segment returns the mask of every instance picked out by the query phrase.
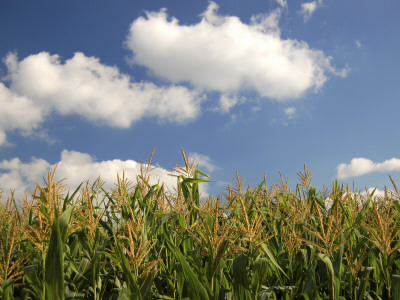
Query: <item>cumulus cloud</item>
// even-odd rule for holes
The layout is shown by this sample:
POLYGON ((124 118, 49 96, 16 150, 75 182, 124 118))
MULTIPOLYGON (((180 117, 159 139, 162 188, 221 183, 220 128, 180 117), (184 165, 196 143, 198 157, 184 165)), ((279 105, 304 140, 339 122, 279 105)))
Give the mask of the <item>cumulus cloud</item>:
MULTIPOLYGON (((397 194, 393 191, 389 190, 380 190, 376 188, 368 188, 368 189, 362 192, 354 193, 352 192, 343 194, 342 199, 344 199, 349 196, 350 196, 361 205, 363 205, 369 198, 372 194, 372 201, 377 201, 381 200, 385 198, 385 194, 386 192, 386 196, 392 199, 399 200, 399 198, 397 194)), ((329 197, 328 196, 325 200, 326 207, 329 209, 332 207, 333 203, 333 199, 329 197)))
POLYGON ((282 38, 279 27, 280 9, 275 10, 269 14, 253 16, 249 24, 243 23, 237 16, 225 16, 218 14, 218 5, 212 2, 201 16, 200 22, 192 25, 186 25, 180 24, 178 19, 169 16, 164 8, 158 12, 146 12, 146 15, 137 19, 131 24, 125 44, 133 53, 132 61, 150 69, 153 74, 173 83, 187 82, 193 86, 208 91, 220 92, 226 95, 233 95, 245 90, 255 90, 263 97, 284 101, 301 97, 308 90, 321 88, 327 79, 328 74, 345 76, 345 73, 336 70, 331 63, 332 57, 326 57, 322 51, 311 49, 306 42, 282 38))
MULTIPOLYGON (((124 171, 126 177, 134 182, 140 173, 140 163, 133 160, 122 160, 118 159, 101 161, 96 161, 94 157, 86 153, 74 151, 62 150, 61 155, 56 174, 56 179, 59 180, 66 178, 65 182, 72 191, 82 182, 88 180, 92 183, 100 176, 101 180, 105 182, 104 186, 107 191, 114 187, 117 180, 117 175, 121 175, 124 171)), ((9 196, 9 191, 14 190, 17 198, 22 199, 27 191, 28 195, 34 191, 35 183, 43 185, 43 179, 47 174, 48 168, 54 168, 56 164, 51 164, 46 160, 39 158, 32 158, 30 162, 23 163, 19 158, 14 158, 9 160, 4 160, 0 162, 0 189, 4 191, 4 197, 9 196)), ((174 173, 159 166, 152 166, 154 170, 151 171, 150 184, 163 183, 172 191, 176 184, 176 177, 168 175, 174 173)), ((213 166, 210 162, 209 157, 194 153, 194 157, 200 166, 205 166, 208 171, 213 170, 213 166)), ((203 196, 207 196, 207 186, 203 184, 199 188, 203 196)))
MULTIPOLYGON (((140 175, 140 163, 133 160, 119 160, 121 159, 108 160, 97 162, 94 157, 86 153, 74 151, 63 150, 61 154, 61 159, 59 163, 57 174, 58 178, 67 178, 67 182, 73 186, 77 186, 84 180, 89 179, 92 183, 99 175, 105 183, 105 187, 109 189, 113 186, 116 181, 117 174, 121 175, 125 172, 126 177, 131 180, 135 181, 137 176, 140 175)), ((160 167, 155 167, 150 178, 150 184, 155 184, 160 180, 160 184, 163 182, 170 187, 176 186, 176 178, 169 176, 172 172, 160 167)))
POLYGON ((214 164, 213 164, 211 159, 209 156, 193 152, 189 154, 189 156, 190 158, 195 160, 195 164, 198 165, 199 169, 203 170, 210 173, 216 170, 217 168, 218 167, 214 164))
POLYGON ((8 68, 8 74, 6 78, 10 83, 9 89, 0 82, 0 103, 2 107, 0 114, 0 144, 5 142, 5 132, 13 129, 30 130, 35 128, 43 119, 47 115, 54 112, 64 115, 79 115, 93 122, 100 122, 113 127, 127 128, 144 117, 153 117, 163 121, 183 123, 193 120, 199 115, 201 109, 200 104, 203 98, 198 92, 182 86, 172 85, 159 87, 149 82, 132 82, 130 76, 120 73, 118 68, 105 65, 100 62, 98 58, 86 56, 82 53, 77 53, 71 58, 62 63, 58 55, 51 55, 45 51, 27 57, 19 62, 15 53, 9 54, 4 60, 8 68))
POLYGON ((301 13, 303 16, 304 22, 306 22, 310 19, 313 14, 322 4, 322 0, 319 0, 315 1, 304 3, 301 4, 301 13))
POLYGON ((375 172, 381 172, 400 171, 400 159, 394 158, 387 160, 381 163, 376 163, 369 159, 360 157, 362 158, 353 158, 349 164, 341 163, 337 168, 337 175, 338 179, 345 179, 349 177, 356 177, 375 172))
POLYGON ((18 130, 27 133, 38 127, 43 117, 43 111, 35 105, 35 103, 28 98, 16 94, 9 90, 4 84, 0 82, 0 146, 7 144, 6 131, 18 130))
POLYGON ((9 160, 4 160, 0 162, 0 188, 3 192, 3 196, 7 198, 10 194, 9 191, 15 191, 15 195, 17 199, 22 199, 25 197, 25 193, 28 193, 28 195, 33 192, 35 187, 35 183, 43 183, 43 176, 45 176, 47 171, 50 167, 50 163, 43 159, 33 157, 29 163, 25 163, 16 158, 9 160))

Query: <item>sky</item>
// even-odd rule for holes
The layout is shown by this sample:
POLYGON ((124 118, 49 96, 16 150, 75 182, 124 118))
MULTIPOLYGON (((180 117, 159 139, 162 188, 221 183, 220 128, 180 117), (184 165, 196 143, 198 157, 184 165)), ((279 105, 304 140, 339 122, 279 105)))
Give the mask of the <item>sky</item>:
POLYGON ((210 177, 211 182, 202 185, 202 195, 220 195, 237 172, 251 188, 262 182, 265 173, 268 184, 276 183, 282 174, 293 187, 305 163, 314 172, 313 183, 320 191, 336 180, 358 190, 373 187, 380 189, 391 186, 388 173, 400 184, 400 146, 398 116, 400 109, 400 36, 399 1, 341 0, 292 1, 280 0, 180 1, 176 0, 128 1, 30 1, 0 0, 0 188, 6 196, 13 190, 19 199, 32 192, 36 183, 42 184, 48 170, 58 164, 57 179, 63 179, 72 190, 85 180, 92 182, 100 175, 107 188, 111 188, 123 172, 134 181, 140 170, 140 162, 148 161, 154 147, 152 183, 163 182, 172 188, 177 180, 169 175, 176 164, 183 165, 181 149, 210 177))

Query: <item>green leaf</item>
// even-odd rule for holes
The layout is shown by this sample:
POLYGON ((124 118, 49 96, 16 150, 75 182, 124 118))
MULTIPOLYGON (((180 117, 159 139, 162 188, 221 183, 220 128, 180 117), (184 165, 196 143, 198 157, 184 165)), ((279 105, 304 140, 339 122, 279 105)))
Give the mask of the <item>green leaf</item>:
POLYGON ((127 287, 128 291, 129 299, 142 300, 139 287, 131 270, 122 248, 119 244, 119 243, 115 235, 114 236, 114 241, 117 254, 117 258, 122 269, 124 277, 127 283, 127 287))
POLYGON ((197 276, 192 269, 182 253, 181 254, 180 250, 167 239, 165 239, 166 245, 169 250, 178 261, 181 265, 184 277, 188 285, 188 291, 191 296, 191 299, 205 300, 209 299, 206 288, 203 285, 198 279, 197 276))
POLYGON ((185 178, 182 182, 182 184, 188 184, 197 183, 201 183, 210 182, 210 180, 203 179, 199 178, 185 178))
POLYGON ((268 259, 264 257, 259 257, 254 261, 253 266, 253 275, 251 283, 252 283, 252 293, 257 295, 261 288, 262 284, 265 279, 266 278, 268 269, 267 268, 268 263, 268 259))
POLYGON ((364 205, 362 209, 358 214, 356 219, 353 224, 359 224, 364 217, 365 215, 368 211, 369 206, 373 198, 373 194, 374 194, 376 189, 374 189, 374 190, 370 195, 367 201, 364 205))
POLYGON ((336 290, 336 286, 335 275, 333 266, 332 262, 327 254, 318 253, 317 256, 319 260, 325 264, 327 272, 328 286, 329 288, 330 300, 337 299, 338 299, 336 295, 338 295, 337 291, 336 290))
POLYGON ((83 183, 83 181, 75 190, 71 196, 69 196, 69 190, 65 198, 64 199, 63 207, 63 211, 65 211, 67 206, 67 205, 72 203, 73 199, 77 193, 80 189, 83 183))
POLYGON ((279 270, 289 279, 289 277, 287 275, 279 265, 274 256, 270 250, 265 243, 260 244, 261 248, 268 257, 273 265, 274 266, 279 270))
POLYGON ((85 293, 72 291, 66 291, 65 294, 65 300, 70 300, 85 299, 85 293))
POLYGON ((360 284, 357 290, 357 299, 364 299, 367 287, 369 285, 369 281, 370 273, 373 268, 371 267, 362 267, 360 271, 359 277, 361 280, 360 284))
POLYGON ((45 296, 46 300, 55 300, 64 299, 64 275, 63 252, 63 244, 60 231, 59 220, 56 210, 55 211, 55 217, 54 222, 52 226, 52 231, 49 246, 48 252, 46 256, 45 265, 45 296))
POLYGON ((276 296, 274 292, 273 288, 269 288, 267 289, 262 291, 257 294, 257 300, 263 300, 276 299, 276 296))
POLYGON ((39 269, 37 264, 34 264, 24 267, 24 279, 27 281, 28 285, 28 290, 34 295, 36 299, 43 299, 43 282, 41 278, 39 278, 38 273, 38 269, 39 269))
POLYGON ((141 293, 142 299, 148 299, 150 294, 151 288, 152 287, 155 275, 153 274, 149 274, 151 275, 146 276, 143 282, 140 287, 140 291, 141 293))
MULTIPOLYGON (((336 289, 337 291, 341 289, 340 288, 341 276, 340 278, 341 273, 343 257, 344 250, 345 244, 344 244, 337 250, 333 266, 334 268, 334 273, 338 280, 337 279, 338 284, 336 284, 336 289)), ((343 233, 340 235, 340 239, 339 243, 344 243, 345 239, 345 237, 343 233)))
POLYGON ((45 262, 45 299, 52 299, 56 300, 60 299, 64 299, 65 295, 64 280, 64 244, 67 238, 68 226, 74 208, 72 205, 60 217, 55 209, 55 216, 53 224, 49 247, 45 262))
POLYGON ((66 242, 68 230, 69 223, 72 215, 73 209, 74 211, 74 206, 72 206, 63 212, 59 218, 59 226, 61 238, 63 244, 66 242))
POLYGON ((15 298, 13 297, 14 291, 14 280, 10 279, 8 280, 4 280, 1 287, 2 291, 2 294, 0 294, 1 297, 0 298, 4 300, 10 300, 15 298))
POLYGON ((233 261, 233 290, 235 299, 251 299, 251 294, 249 286, 247 267, 248 260, 247 256, 242 253, 236 255, 233 261))
POLYGON ((400 298, 400 275, 396 274, 392 274, 392 286, 391 295, 391 299, 399 300, 400 298))

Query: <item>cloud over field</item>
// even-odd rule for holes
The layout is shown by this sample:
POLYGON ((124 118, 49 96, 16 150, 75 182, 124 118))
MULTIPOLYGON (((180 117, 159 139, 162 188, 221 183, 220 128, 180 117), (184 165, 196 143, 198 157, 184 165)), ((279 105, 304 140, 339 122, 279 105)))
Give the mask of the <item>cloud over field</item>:
MULTIPOLYGON (((132 62, 145 66, 151 70, 153 74, 174 83, 189 82, 192 86, 209 91, 216 91, 228 95, 234 94, 244 90, 256 90, 260 96, 281 101, 299 98, 308 90, 321 88, 327 80, 329 74, 336 76, 345 76, 345 71, 338 71, 331 64, 331 57, 326 57, 322 51, 311 49, 306 42, 282 38, 278 24, 280 16, 280 9, 276 9, 269 14, 253 16, 249 24, 243 23, 237 16, 225 16, 218 14, 218 5, 212 1, 197 24, 189 25, 180 24, 178 19, 169 17, 165 9, 158 12, 146 12, 146 16, 137 18, 131 25, 125 45, 133 52, 132 62)), ((279 1, 283 6, 286 1, 279 1)), ((224 103, 221 107, 227 107, 224 103)))
POLYGON ((132 82, 130 76, 119 72, 117 67, 108 66, 101 63, 98 58, 86 56, 79 52, 63 63, 57 55, 52 55, 46 52, 42 52, 37 54, 31 55, 20 61, 14 53, 8 55, 4 60, 8 68, 8 74, 6 79, 10 84, 9 88, 0 82, 0 102, 2 106, 0 126, 0 145, 6 141, 6 131, 18 129, 23 130, 32 130, 48 115, 54 112, 64 115, 80 115, 90 121, 103 123, 109 126, 127 128, 144 117, 154 117, 159 120, 172 122, 183 123, 193 120, 200 114, 202 97, 197 91, 179 85, 157 86, 150 82, 132 82))
MULTIPOLYGON (((379 201, 385 198, 385 193, 388 198, 399 200, 398 196, 394 191, 390 190, 380 190, 376 188, 369 188, 364 191, 361 191, 356 193, 352 192, 348 193, 344 193, 342 196, 342 200, 349 196, 351 197, 361 205, 363 205, 368 200, 371 195, 373 195, 372 200, 375 201, 379 201)), ((328 197, 325 200, 325 204, 327 208, 331 208, 333 204, 334 200, 332 198, 328 197)))
POLYGON ((28 134, 37 130, 47 117, 56 113, 60 115, 79 115, 89 121, 119 128, 128 128, 144 118, 154 118, 159 121, 183 124, 194 120, 201 114, 201 105, 207 91, 220 93, 215 110, 226 113, 240 103, 244 103, 246 99, 240 92, 255 91, 262 97, 283 101, 299 98, 310 90, 319 90, 330 76, 345 76, 345 70, 337 70, 332 64, 332 59, 319 50, 310 48, 306 42, 281 37, 279 22, 281 12, 287 5, 286 0, 276 0, 280 7, 268 13, 253 16, 248 25, 235 16, 226 16, 218 13, 218 5, 212 1, 201 16, 199 22, 191 25, 183 25, 175 18, 169 17, 165 9, 158 12, 147 12, 145 16, 137 18, 130 26, 125 45, 133 54, 132 61, 148 68, 152 75, 166 79, 170 84, 158 86, 151 82, 136 82, 127 74, 121 73, 117 67, 104 64, 97 57, 89 57, 79 51, 70 58, 63 60, 59 55, 42 52, 19 59, 14 52, 3 59, 8 69, 7 75, 0 79, 0 146, 7 144, 7 132, 13 131, 28 134), (180 85, 189 83, 191 87, 180 85))
POLYGON ((35 190, 35 183, 43 184, 43 178, 50 167, 50 163, 43 159, 33 157, 29 163, 25 163, 20 160, 21 159, 15 158, 8 160, 4 160, 0 162, 0 188, 3 192, 3 197, 10 197, 10 191, 15 191, 16 198, 23 199, 26 191, 29 194, 35 190))
POLYGON ((341 163, 337 168, 337 175, 338 179, 345 179, 349 177, 356 177, 375 172, 381 172, 400 171, 400 159, 396 158, 392 158, 381 163, 374 162, 370 159, 359 157, 361 158, 353 158, 349 164, 341 163))
MULTIPOLYGON (((63 150, 61 153, 61 158, 58 164, 56 175, 57 180, 66 178, 65 182, 72 191, 83 181, 90 180, 91 184, 100 176, 102 181, 105 181, 104 188, 109 191, 117 181, 117 175, 122 176, 123 171, 128 179, 135 182, 138 175, 140 175, 140 163, 133 160, 123 160, 117 159, 111 160, 97 161, 90 154, 75 151, 63 150)), ((56 164, 51 164, 46 160, 39 158, 32 158, 30 162, 22 162, 19 158, 15 158, 8 160, 4 160, 0 162, 0 189, 4 191, 4 198, 10 195, 9 191, 14 190, 17 198, 21 199, 25 196, 25 191, 29 193, 34 191, 35 183, 43 185, 43 178, 47 176, 47 172, 50 167, 54 168, 56 164)), ((174 172, 158 166, 152 166, 154 170, 151 171, 150 184, 163 183, 171 190, 176 186, 176 177, 168 176, 174 172)), ((196 153, 195 157, 200 158, 199 165, 204 165, 210 167, 209 158, 196 153)), ((207 184, 200 184, 200 190, 203 195, 207 195, 207 184)))
POLYGON ((210 173, 214 171, 218 168, 212 161, 210 157, 206 155, 193 152, 194 153, 189 153, 189 156, 190 160, 194 159, 195 163, 199 168, 201 170, 204 172, 208 172, 210 173))

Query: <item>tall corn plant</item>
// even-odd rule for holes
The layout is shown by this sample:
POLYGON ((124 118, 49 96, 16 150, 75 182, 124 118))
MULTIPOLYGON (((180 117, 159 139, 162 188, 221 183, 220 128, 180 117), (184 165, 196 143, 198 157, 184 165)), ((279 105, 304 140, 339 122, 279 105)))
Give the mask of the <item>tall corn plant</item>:
POLYGON ((54 170, 49 170, 46 187, 42 187, 38 185, 32 202, 25 201, 24 205, 25 225, 28 229, 25 233, 27 250, 31 251, 31 263, 26 265, 23 279, 26 283, 23 292, 27 295, 31 295, 38 299, 64 299, 65 295, 64 276, 64 248, 69 232, 69 224, 73 213, 74 207, 71 200, 79 188, 73 193, 72 197, 66 196, 63 200, 61 195, 64 190, 64 187, 61 182, 55 182, 54 177, 57 166, 54 170))
POLYGON ((318 193, 311 183, 312 173, 306 166, 299 175, 299 183, 292 190, 286 178, 270 186, 264 181, 253 188, 246 186, 238 173, 222 196, 201 197, 199 186, 208 179, 182 151, 184 165, 174 168, 177 183, 176 190, 168 190, 164 185, 150 184, 151 163, 141 165, 141 173, 133 183, 122 174, 113 190, 105 192, 99 180, 92 185, 79 186, 72 195, 64 195, 63 183, 54 181, 54 170, 49 171, 45 187, 38 186, 33 198, 24 200, 23 207, 18 208, 12 196, 0 211, 0 299, 10 299, 17 297, 28 299, 276 299, 396 299, 400 294, 400 206, 395 195, 387 192, 384 198, 378 199, 371 194, 364 196, 334 182, 329 193, 318 193))
POLYGON ((12 192, 11 197, 7 199, 5 205, 1 207, 0 212, 0 298, 5 299, 13 299, 15 281, 16 283, 23 277, 23 267, 28 261, 28 255, 24 255, 20 249, 23 236, 23 229, 18 211, 14 205, 14 196, 12 192))

